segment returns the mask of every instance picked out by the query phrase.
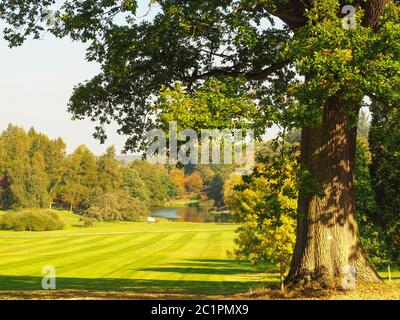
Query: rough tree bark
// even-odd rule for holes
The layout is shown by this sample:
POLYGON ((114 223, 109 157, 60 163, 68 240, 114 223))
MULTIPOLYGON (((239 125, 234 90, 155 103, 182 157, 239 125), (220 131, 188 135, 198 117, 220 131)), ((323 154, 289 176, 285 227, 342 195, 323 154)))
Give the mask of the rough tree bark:
MULTIPOLYGON (((289 285, 317 285, 323 287, 333 287, 343 285, 350 271, 354 270, 355 282, 377 282, 381 281, 365 254, 361 246, 355 214, 354 174, 357 126, 352 124, 341 104, 339 97, 332 97, 325 105, 322 119, 320 125, 314 128, 303 128, 301 146, 301 165, 309 170, 315 181, 320 187, 324 196, 311 195, 301 190, 299 197, 298 208, 297 240, 289 273, 285 281, 289 285)), ((303 8, 299 8, 297 0, 290 0, 277 10, 266 8, 271 14, 275 14, 294 30, 305 24, 304 17, 304 9, 312 4, 306 1, 303 8)), ((377 30, 379 26, 379 18, 385 5, 392 0, 369 0, 365 3, 357 3, 357 7, 362 6, 365 11, 363 26, 377 30)))
POLYGON ((333 97, 326 102, 320 126, 313 128, 303 128, 301 146, 301 163, 311 174, 315 183, 320 186, 323 196, 308 194, 304 191, 300 192, 298 207, 297 241, 291 267, 286 282, 291 285, 307 285, 327 287, 340 286, 350 276, 349 271, 355 269, 355 282, 375 282, 381 280, 369 262, 361 246, 355 215, 354 176, 356 137, 357 130, 356 126, 346 113, 338 98, 333 97))

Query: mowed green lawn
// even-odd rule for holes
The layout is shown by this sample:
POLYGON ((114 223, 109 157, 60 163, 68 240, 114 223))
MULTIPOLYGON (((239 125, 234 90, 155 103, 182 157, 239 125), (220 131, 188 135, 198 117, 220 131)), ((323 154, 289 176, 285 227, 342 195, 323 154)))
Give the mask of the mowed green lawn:
POLYGON ((78 297, 145 298, 149 297, 158 298, 176 297, 181 298, 226 297, 241 293, 245 293, 264 286, 275 286, 279 279, 274 266, 266 265, 252 266, 246 262, 235 261, 227 256, 227 251, 233 249, 234 230, 236 226, 232 224, 213 224, 170 222, 164 221, 156 224, 123 222, 115 223, 99 223, 93 228, 84 227, 77 216, 66 212, 59 213, 67 224, 66 229, 61 231, 41 232, 26 232, 0 231, 0 298, 27 297, 78 297), (42 268, 47 265, 55 267, 57 276, 57 291, 41 291, 42 268))
MULTIPOLYGON (((186 299, 251 297, 274 298, 278 290, 267 290, 279 287, 279 278, 276 267, 270 263, 252 266, 247 262, 237 261, 227 256, 227 250, 233 250, 234 229, 238 226, 231 224, 214 224, 171 222, 164 221, 156 224, 120 222, 116 223, 98 223, 94 228, 85 228, 79 220, 79 216, 64 212, 57 212, 67 224, 65 230, 46 232, 26 232, 0 231, 0 299, 29 298, 85 298, 92 299, 107 298, 118 299, 135 298, 182 298, 186 299), (57 282, 57 290, 46 291, 41 288, 43 266, 52 266, 56 268, 57 282)), ((334 293, 313 293, 311 298, 338 298, 362 299, 395 298, 400 295, 400 271, 393 270, 391 286, 377 287, 371 294, 369 289, 365 292, 334 293)), ((293 298, 292 293, 288 292, 276 298, 293 298)), ((388 278, 387 272, 380 272, 386 283, 388 278)), ((306 293, 299 298, 309 298, 309 293, 306 293)))

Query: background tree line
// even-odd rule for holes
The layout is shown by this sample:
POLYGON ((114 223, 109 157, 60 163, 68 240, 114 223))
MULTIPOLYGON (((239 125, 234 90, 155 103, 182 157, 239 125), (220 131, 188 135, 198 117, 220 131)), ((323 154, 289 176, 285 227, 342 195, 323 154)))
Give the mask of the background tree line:
POLYGON ((27 132, 22 128, 10 125, 0 134, 0 205, 3 210, 31 208, 49 208, 56 206, 66 207, 70 210, 85 213, 106 220, 130 220, 147 215, 149 206, 162 204, 168 199, 176 195, 176 187, 165 168, 152 165, 144 161, 136 161, 129 165, 123 165, 117 158, 115 147, 109 147, 103 155, 97 157, 84 145, 79 146, 72 154, 67 154, 65 144, 61 138, 52 140, 45 135, 37 132, 32 128, 27 132))
POLYGON ((149 207, 163 207, 168 200, 177 197, 205 200, 212 199, 216 206, 223 206, 223 191, 224 183, 234 168, 230 166, 218 165, 189 165, 182 167, 155 165, 146 161, 138 160, 125 162, 119 161, 114 147, 109 147, 103 155, 97 157, 84 145, 79 146, 69 155, 66 151, 66 145, 61 138, 51 139, 45 135, 37 132, 32 128, 27 132, 21 127, 10 125, 0 135, 0 207, 4 210, 10 210, 28 208, 49 208, 61 207, 75 212, 84 213, 89 224, 92 219, 115 220, 132 220, 148 214, 149 207))

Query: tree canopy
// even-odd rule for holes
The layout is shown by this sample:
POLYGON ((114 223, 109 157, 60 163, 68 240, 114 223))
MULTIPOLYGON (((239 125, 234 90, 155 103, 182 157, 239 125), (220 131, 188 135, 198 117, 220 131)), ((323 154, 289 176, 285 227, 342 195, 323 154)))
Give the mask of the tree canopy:
POLYGON ((41 32, 47 29, 58 37, 68 36, 75 40, 88 43, 87 60, 101 63, 101 72, 88 82, 77 85, 70 101, 69 110, 77 118, 88 117, 98 122, 97 136, 102 139, 106 137, 102 126, 114 119, 120 124, 120 131, 130 137, 127 143, 129 149, 137 149, 144 129, 152 127, 154 122, 149 115, 154 114, 161 87, 174 88, 175 83, 183 83, 185 91, 207 90, 207 84, 200 80, 218 78, 225 85, 226 81, 236 81, 237 90, 225 90, 224 96, 237 96, 238 92, 251 92, 251 98, 260 99, 253 113, 246 108, 233 112, 219 108, 219 112, 231 118, 241 116, 264 127, 270 122, 279 119, 292 126, 302 126, 306 123, 317 121, 321 115, 322 100, 339 93, 347 104, 358 105, 364 96, 393 103, 399 101, 399 65, 397 61, 400 49, 395 44, 399 38, 399 9, 395 2, 375 0, 350 2, 356 9, 356 28, 348 29, 342 27, 341 8, 349 2, 334 0, 317 1, 213 0, 207 1, 149 0, 152 18, 138 17, 138 1, 109 1, 95 0, 61 1, 61 7, 54 12, 54 23, 48 23, 48 9, 55 5, 56 0, 2 1, 0 3, 0 18, 8 24, 4 34, 11 46, 19 45, 28 37, 39 37, 41 32), (307 83, 297 76, 307 77, 307 83), (386 11, 381 8, 387 2, 386 11))

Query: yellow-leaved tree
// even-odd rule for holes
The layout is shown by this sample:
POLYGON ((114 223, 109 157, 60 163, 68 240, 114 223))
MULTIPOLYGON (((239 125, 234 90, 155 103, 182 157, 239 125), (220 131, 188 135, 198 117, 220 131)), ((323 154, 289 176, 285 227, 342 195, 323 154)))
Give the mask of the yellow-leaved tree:
POLYGON ((264 149, 254 172, 251 176, 239 178, 233 174, 225 185, 224 194, 225 203, 231 208, 241 225, 236 231, 237 235, 235 241, 236 247, 233 254, 238 258, 248 260, 255 264, 261 261, 266 261, 276 263, 280 272, 281 289, 284 290, 284 277, 289 267, 294 248, 296 237, 296 222, 295 218, 297 206, 297 173, 298 167, 293 150, 289 145, 284 146, 285 152, 275 153, 273 145, 267 144, 264 149))

